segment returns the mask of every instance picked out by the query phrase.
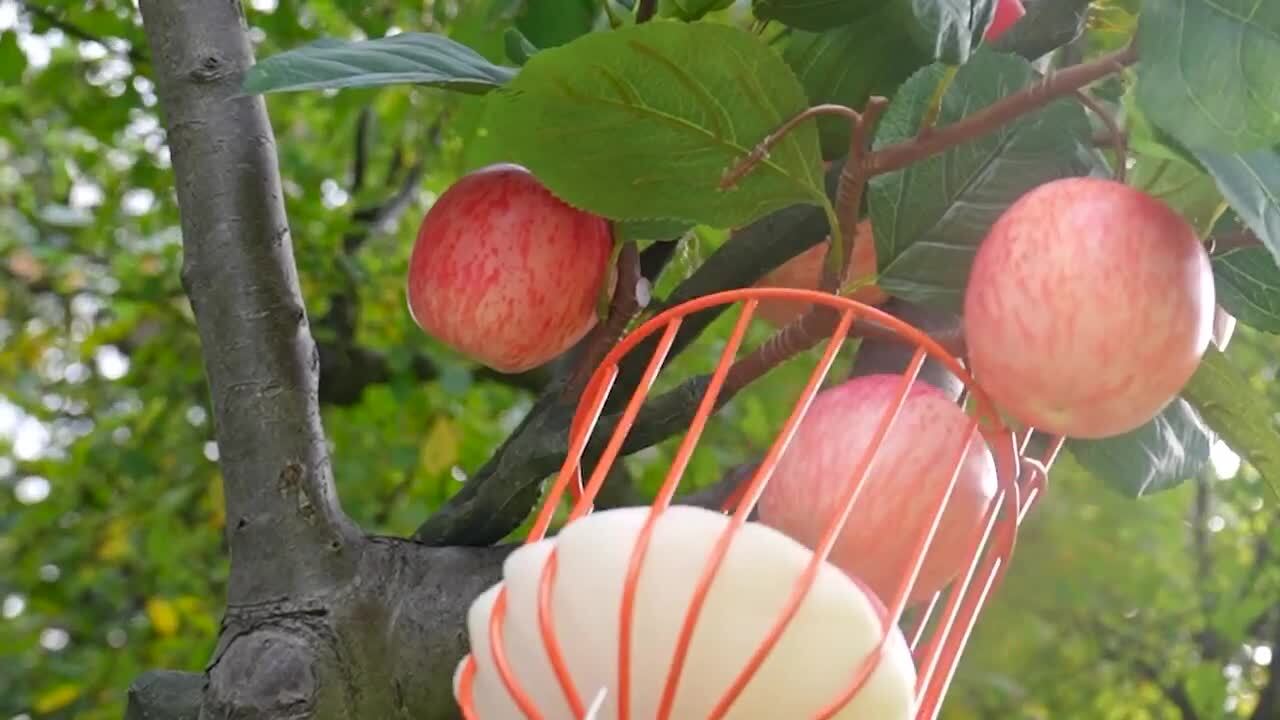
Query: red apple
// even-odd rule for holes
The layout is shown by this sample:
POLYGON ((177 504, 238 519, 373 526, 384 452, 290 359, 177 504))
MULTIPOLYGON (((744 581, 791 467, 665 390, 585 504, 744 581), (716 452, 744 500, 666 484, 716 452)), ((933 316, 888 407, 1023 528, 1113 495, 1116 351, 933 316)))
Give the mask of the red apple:
POLYGON ((971 366, 977 379, 997 405, 1023 423, 1052 434, 1083 438, 1102 438, 1129 432, 1149 421, 1174 399, 1199 365, 1214 329, 1215 294, 1209 258, 1194 228, 1168 206, 1141 191, 1118 182, 1096 178, 1068 178, 1044 184, 1021 197, 996 221, 976 253, 964 300, 964 325, 971 366))
POLYGON ((612 244, 610 227, 604 219, 565 204, 544 187, 528 170, 513 164, 496 164, 475 171, 460 179, 438 198, 423 220, 410 259, 407 288, 409 309, 415 321, 423 330, 454 350, 500 372, 515 373, 539 366, 569 349, 595 325, 597 301, 607 277, 612 244))
POLYGON ((995 16, 984 37, 985 41, 993 41, 1003 34, 1010 27, 1025 15, 1026 11, 1021 0, 997 0, 995 16))
MULTIPOLYGON (((756 283, 756 287, 782 287, 815 290, 820 287, 824 260, 830 244, 829 239, 790 259, 756 283)), ((855 280, 875 273, 877 260, 876 249, 869 219, 858 223, 849 278, 855 280)), ((782 327, 793 321, 810 307, 811 303, 783 300, 766 300, 759 303, 757 315, 776 327, 782 327)), ((877 305, 885 302, 889 297, 875 285, 867 285, 850 295, 852 299, 868 304, 877 305)))
MULTIPOLYGON (((830 562, 870 587, 886 604, 891 604, 908 574, 917 544, 927 531, 935 504, 950 480, 973 421, 962 408, 935 387, 918 380, 913 383, 895 425, 879 447, 868 477, 830 556, 830 562)), ((903 379, 898 373, 862 376, 818 394, 758 502, 760 520, 812 548, 841 509, 836 506, 851 485, 861 457, 870 447, 881 419, 891 405, 903 379)), ((968 549, 997 490, 997 477, 993 457, 981 435, 974 435, 964 454, 956 484, 909 598, 912 603, 928 599, 969 565, 968 549)))

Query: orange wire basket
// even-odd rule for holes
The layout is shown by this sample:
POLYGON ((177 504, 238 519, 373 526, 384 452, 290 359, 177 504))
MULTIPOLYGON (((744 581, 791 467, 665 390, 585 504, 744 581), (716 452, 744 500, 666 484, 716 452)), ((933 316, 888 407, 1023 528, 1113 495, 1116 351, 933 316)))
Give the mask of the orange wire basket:
MULTIPOLYGON (((935 720, 980 612, 1009 565, 1019 524, 1046 488, 1047 472, 1063 443, 1057 437, 1038 460, 1025 457, 1032 431, 1016 432, 1005 426, 992 403, 964 367, 925 333, 876 308, 828 293, 798 289, 756 287, 711 294, 668 309, 645 322, 607 354, 588 382, 571 427, 568 452, 525 543, 542 542, 567 491, 574 500, 565 528, 592 512, 594 502, 666 360, 683 320, 694 312, 736 303, 741 307, 730 336, 631 551, 618 621, 616 676, 608 690, 618 698, 610 716, 622 720, 705 720, 671 714, 690 644, 709 591, 735 538, 742 530, 828 374, 855 321, 869 321, 885 328, 916 349, 887 410, 880 418, 868 448, 851 468, 833 519, 825 527, 772 625, 750 656, 725 658, 738 670, 706 719, 743 716, 792 720, 734 705, 791 623, 817 579, 846 523, 858 517, 860 495, 883 441, 892 428, 926 359, 933 358, 963 382, 973 409, 967 438, 983 438, 995 462, 998 488, 966 550, 967 566, 948 586, 914 609, 910 620, 904 623, 909 599, 954 489, 966 452, 956 457, 950 483, 938 497, 920 498, 932 511, 926 533, 914 540, 915 551, 893 597, 881 598, 884 621, 878 644, 866 654, 841 691, 811 717, 833 718, 860 692, 879 663, 891 630, 904 632, 915 668, 914 719, 935 720), (839 313, 839 321, 779 433, 749 479, 743 481, 722 509, 730 517, 702 568, 667 665, 657 712, 652 717, 632 717, 631 704, 636 668, 628 651, 636 642, 636 631, 647 632, 635 618, 636 587, 642 568, 666 558, 647 554, 658 520, 671 507, 684 472, 711 415, 760 301, 785 300, 825 305, 839 313), (656 349, 584 486, 582 457, 619 373, 619 362, 642 342, 657 335, 656 349)), ((564 717, 579 720, 604 720, 599 701, 574 683, 552 615, 558 551, 552 546, 541 572, 537 596, 537 632, 570 715, 539 708, 510 663, 503 633, 508 614, 507 589, 499 582, 488 621, 489 642, 472 649, 455 674, 455 696, 468 720, 507 720, 477 714, 475 698, 478 653, 484 653, 521 717, 539 720, 564 717)))

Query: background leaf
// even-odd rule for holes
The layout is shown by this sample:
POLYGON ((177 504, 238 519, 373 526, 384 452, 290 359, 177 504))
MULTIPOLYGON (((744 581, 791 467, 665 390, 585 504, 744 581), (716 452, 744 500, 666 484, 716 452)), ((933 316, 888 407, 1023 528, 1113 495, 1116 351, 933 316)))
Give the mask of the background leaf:
POLYGON ((1196 156, 1214 177, 1223 195, 1240 218, 1276 257, 1280 259, 1280 149, 1270 149, 1241 154, 1223 154, 1201 151, 1196 156))
POLYGON ((1248 461, 1271 488, 1274 498, 1280 499, 1280 434, 1276 426, 1277 407, 1224 354, 1210 347, 1197 371, 1183 392, 1185 397, 1232 449, 1248 461))
MULTIPOLYGON (((1090 126, 1082 108, 1072 100, 1060 100, 982 137, 899 171, 873 178, 869 184, 870 214, 876 239, 881 276, 879 284, 886 292, 904 299, 958 309, 975 250, 997 217, 1016 199, 1035 186, 1057 178, 1089 174, 1100 160, 1088 149, 1090 126)), ((947 125, 1036 80, 1031 64, 1017 57, 982 50, 956 72, 943 98, 936 125, 947 125)), ((900 89, 881 123, 876 138, 877 147, 913 138, 941 83, 946 79, 946 67, 935 64, 918 72, 900 89)))
POLYGON ((1258 247, 1233 249, 1214 256, 1212 260, 1217 300, 1227 311, 1245 325, 1271 333, 1280 333, 1280 270, 1273 256, 1266 248, 1258 247))
POLYGON ((557 0, 553 3, 542 0, 525 0, 516 18, 515 26, 538 48, 549 48, 567 43, 591 31, 601 11, 598 0, 557 0))
POLYGON ((1144 3, 1139 21, 1137 40, 1142 59, 1138 66, 1138 98, 1151 120, 1193 149, 1213 149, 1225 152, 1255 150, 1280 142, 1280 74, 1275 73, 1274 62, 1280 55, 1280 3, 1267 0, 1165 0, 1144 3))
POLYGON ((816 131, 810 122, 785 137, 759 166, 728 191, 717 189, 722 176, 775 128, 807 106, 802 88, 780 57, 754 36, 736 28, 716 24, 657 21, 585 36, 568 45, 538 52, 511 84, 493 97, 493 135, 512 161, 525 165, 565 201, 615 220, 677 219, 720 227, 740 226, 791 203, 825 203, 816 131), (566 162, 566 152, 573 152, 574 162, 566 162))
POLYGON ((755 16, 765 20, 773 20, 795 28, 818 32, 852 23, 880 9, 896 3, 899 0, 753 0, 752 5, 755 16))
MULTIPOLYGON (((822 32, 794 31, 786 41, 783 56, 802 83, 811 104, 836 103, 860 110, 871 95, 892 96, 899 86, 914 72, 931 61, 931 55, 918 45, 911 26, 916 20, 899 4, 889 4, 875 10, 864 20, 822 32)), ((818 121, 824 158, 831 159, 848 154, 850 129, 849 122, 843 118, 823 117, 818 121)))
POLYGON ((470 93, 485 93, 509 81, 516 74, 514 69, 494 65, 468 47, 441 35, 412 32, 370 40, 347 43, 331 39, 316 42, 261 60, 246 73, 244 88, 249 93, 258 93, 364 87, 400 84, 422 84, 470 93))
POLYGON ((934 59, 949 64, 961 64, 967 62, 973 49, 979 45, 983 35, 993 19, 997 0, 911 0, 912 8, 922 28, 923 37, 928 38, 934 59))
POLYGON ((1132 497, 1141 497, 1171 489, 1192 478, 1209 462, 1214 437, 1211 430, 1188 402, 1179 397, 1150 422, 1134 431, 1116 437, 1097 440, 1070 439, 1065 446, 1078 463, 1115 490, 1132 497))

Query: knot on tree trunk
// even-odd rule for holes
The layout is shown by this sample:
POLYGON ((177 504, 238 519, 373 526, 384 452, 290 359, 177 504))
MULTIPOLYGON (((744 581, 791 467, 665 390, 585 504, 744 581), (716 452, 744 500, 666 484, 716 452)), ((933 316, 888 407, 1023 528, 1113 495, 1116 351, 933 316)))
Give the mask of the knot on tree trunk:
POLYGON ((231 639, 208 674, 208 685, 204 700, 204 716, 250 720, 299 720, 324 717, 340 717, 332 711, 347 704, 331 694, 345 694, 336 679, 337 657, 326 649, 317 633, 302 631, 295 627, 272 627, 252 631, 231 639), (325 708, 323 715, 316 711, 325 708))

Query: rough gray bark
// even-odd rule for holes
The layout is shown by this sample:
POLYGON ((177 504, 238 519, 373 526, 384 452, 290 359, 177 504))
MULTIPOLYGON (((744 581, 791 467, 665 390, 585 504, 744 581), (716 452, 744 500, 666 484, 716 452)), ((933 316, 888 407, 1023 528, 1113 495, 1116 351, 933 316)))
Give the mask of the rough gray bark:
POLYGON ((365 537, 344 515, 336 496, 318 408, 318 358, 300 293, 281 191, 273 135, 261 98, 239 96, 240 77, 253 60, 239 4, 233 0, 143 0, 141 8, 152 52, 174 170, 184 238, 183 281, 195 313, 211 396, 224 480, 231 573, 220 641, 205 673, 147 673, 131 687, 127 717, 134 720, 398 717, 437 719, 458 717, 451 690, 452 672, 465 651, 464 616, 473 598, 498 579, 507 548, 429 548, 397 539, 365 537))
MULTIPOLYGON (((275 143, 262 98, 239 95, 240 78, 253 61, 239 0, 140 0, 168 137, 182 219, 184 251, 183 281, 195 313, 212 401, 227 510, 231 573, 220 641, 203 673, 149 672, 130 688, 127 720, 408 718, 438 720, 460 716, 450 690, 454 669, 466 650, 465 617, 472 599, 498 579, 510 547, 434 547, 395 538, 367 537, 343 514, 336 493, 319 413, 319 358, 301 298, 275 155, 275 143)), ((554 470, 562 455, 571 407, 546 400, 559 392, 553 387, 489 464, 502 482, 470 483, 443 515, 450 529, 491 543, 525 517, 537 501, 539 479, 554 470)), ((826 225, 808 208, 791 208, 762 221, 707 262, 667 302, 752 283, 767 271, 821 240, 826 225)), ((623 450, 631 452, 661 440, 683 425, 700 397, 704 377, 653 400, 623 450)), ((710 321, 686 323, 685 345, 710 321)), ((720 499, 710 495, 690 500, 709 503, 720 499)))

